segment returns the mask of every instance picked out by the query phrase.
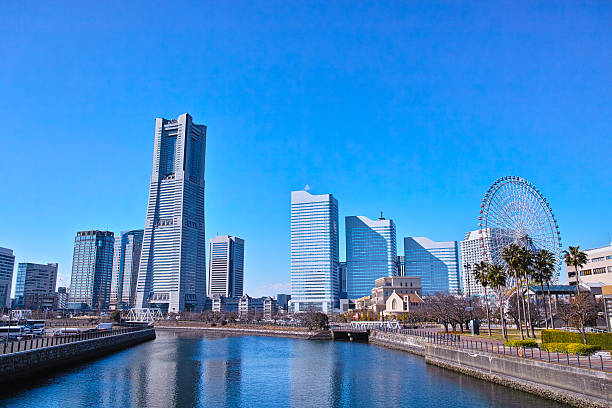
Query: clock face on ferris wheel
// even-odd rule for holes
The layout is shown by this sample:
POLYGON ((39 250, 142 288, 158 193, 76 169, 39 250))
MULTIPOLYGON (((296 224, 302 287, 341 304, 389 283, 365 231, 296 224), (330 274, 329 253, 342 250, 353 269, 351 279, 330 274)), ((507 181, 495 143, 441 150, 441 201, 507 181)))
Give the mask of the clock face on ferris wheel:
POLYGON ((479 217, 480 246, 486 262, 505 266, 502 256, 502 249, 512 243, 528 248, 534 252, 543 249, 550 251, 556 257, 556 267, 553 282, 558 280, 561 267, 561 239, 558 225, 551 208, 546 199, 535 186, 523 178, 512 176, 499 178, 489 189, 482 200, 479 217))

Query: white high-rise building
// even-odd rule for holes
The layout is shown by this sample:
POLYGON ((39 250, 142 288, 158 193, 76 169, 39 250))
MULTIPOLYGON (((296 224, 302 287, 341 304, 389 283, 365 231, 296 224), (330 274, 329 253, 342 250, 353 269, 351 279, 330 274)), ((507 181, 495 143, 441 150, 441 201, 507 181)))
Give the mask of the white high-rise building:
POLYGON ((175 120, 156 118, 153 164, 150 185, 149 199, 136 293, 136 307, 158 307, 165 311, 174 312, 189 310, 199 310, 205 305, 206 287, 206 275, 204 215, 204 178, 206 135, 206 126, 194 124, 190 115, 186 113, 175 120))
POLYGON ((243 293, 244 263, 244 240, 238 237, 225 235, 227 236, 218 236, 210 240, 210 252, 208 282, 208 296, 211 297, 218 295, 229 297, 241 297, 243 293))
POLYGON ((326 313, 339 308, 339 293, 340 289, 338 275, 339 254, 338 233, 338 202, 331 194, 313 195, 305 191, 292 191, 291 196, 291 283, 292 287, 291 302, 294 312, 305 311, 313 307, 326 313))
POLYGON ((486 259, 489 249, 487 237, 482 234, 480 230, 476 230, 467 233, 464 240, 460 242, 460 247, 462 278, 462 291, 464 296, 477 296, 484 295, 484 288, 474 280, 473 272, 475 265, 486 259))
POLYGON ((389 219, 381 218, 374 220, 364 216, 347 216, 345 220, 346 226, 346 266, 348 299, 355 299, 369 295, 376 279, 384 277, 393 277, 396 272, 396 230, 394 222, 389 219))

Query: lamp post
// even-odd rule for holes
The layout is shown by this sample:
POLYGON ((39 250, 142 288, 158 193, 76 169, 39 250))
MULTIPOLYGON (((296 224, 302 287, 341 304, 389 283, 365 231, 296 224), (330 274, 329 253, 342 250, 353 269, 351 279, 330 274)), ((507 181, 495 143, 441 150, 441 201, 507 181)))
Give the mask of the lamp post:
POLYGON ((470 275, 470 270, 472 266, 473 265, 467 264, 464 265, 467 271, 467 277, 468 295, 469 307, 465 309, 470 312, 470 318, 472 334, 474 334, 474 326, 473 315, 472 298, 471 294, 470 275))

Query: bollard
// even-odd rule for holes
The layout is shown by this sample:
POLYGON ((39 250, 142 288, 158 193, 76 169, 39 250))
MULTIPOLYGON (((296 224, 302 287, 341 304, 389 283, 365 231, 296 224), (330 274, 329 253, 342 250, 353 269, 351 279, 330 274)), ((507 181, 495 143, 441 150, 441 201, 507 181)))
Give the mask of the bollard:
POLYGON ((577 358, 577 362, 579 368, 580 366, 579 354, 576 354, 577 358))
POLYGON ((566 350, 566 354, 567 364, 570 365, 569 356, 569 354, 566 350))
POLYGON ((600 357, 601 369, 602 370, 604 369, 603 364, 603 359, 601 354, 598 356, 600 357))

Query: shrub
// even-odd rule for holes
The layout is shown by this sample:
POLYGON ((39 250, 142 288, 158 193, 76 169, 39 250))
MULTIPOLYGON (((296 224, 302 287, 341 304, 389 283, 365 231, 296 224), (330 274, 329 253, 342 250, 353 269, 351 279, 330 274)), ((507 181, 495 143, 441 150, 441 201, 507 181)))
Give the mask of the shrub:
POLYGON ((533 340, 512 340, 504 343, 507 346, 518 347, 533 348, 538 347, 537 341, 533 340))
POLYGON ((570 343, 567 347, 567 351, 571 354, 587 355, 592 354, 592 353, 601 349, 599 346, 593 345, 585 345, 581 343, 570 343))
MULTIPOLYGON (((542 343, 582 343, 582 337, 580 333, 557 330, 542 330, 542 343)), ((601 349, 608 350, 612 350, 612 333, 586 333, 587 344, 599 346, 601 349)))
POLYGON ((558 343, 554 342, 556 343, 544 343, 542 344, 542 348, 550 352, 566 352, 567 350, 568 345, 573 343, 558 343))
POLYGON ((571 354, 586 355, 590 354, 600 349, 600 347, 595 345, 585 345, 581 343, 543 343, 543 348, 551 352, 567 352, 571 354))

